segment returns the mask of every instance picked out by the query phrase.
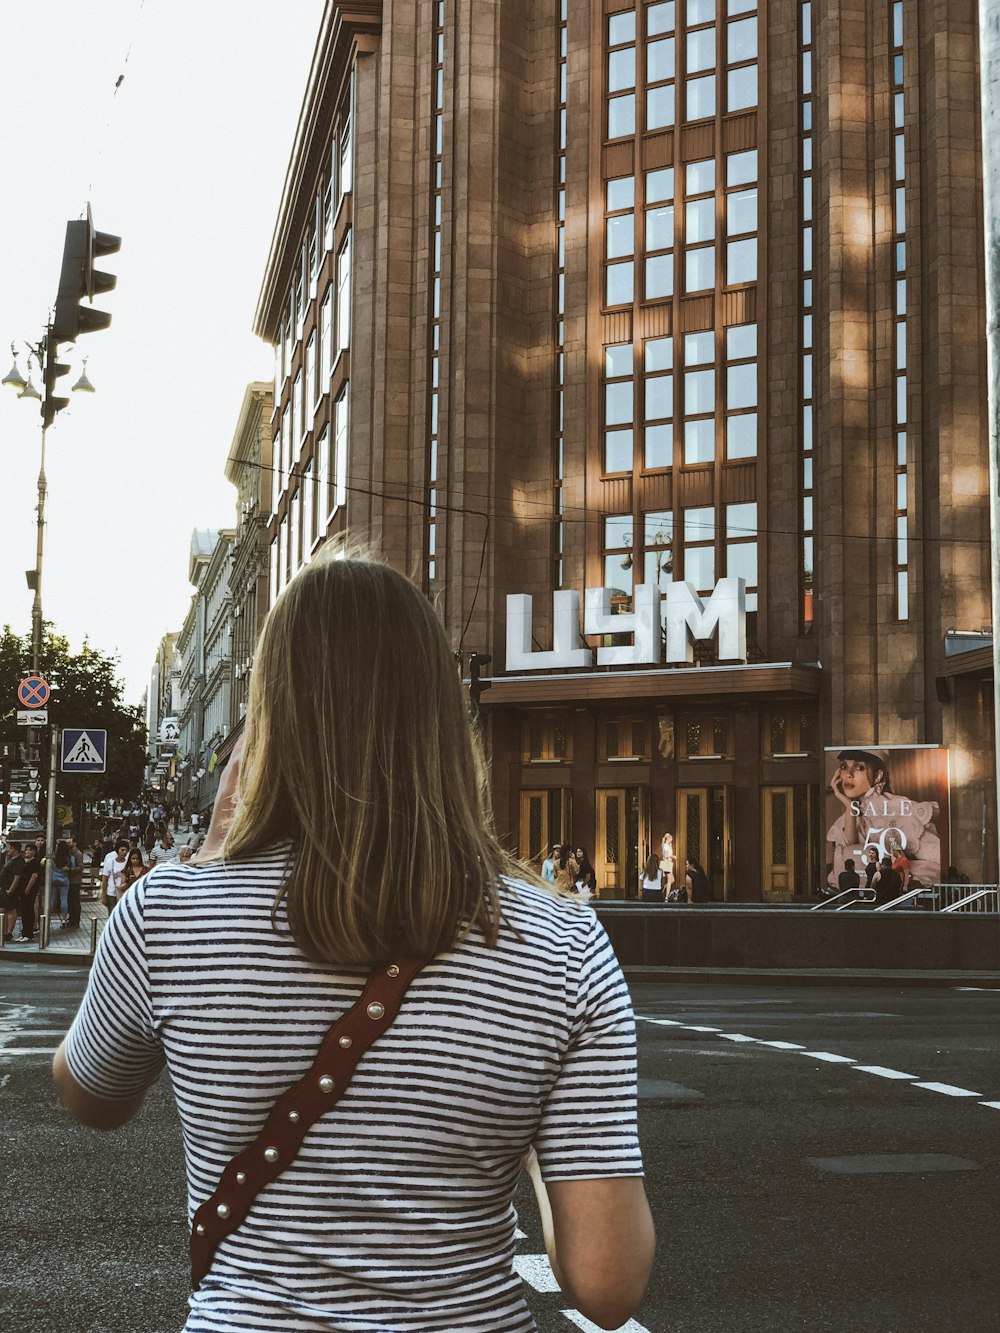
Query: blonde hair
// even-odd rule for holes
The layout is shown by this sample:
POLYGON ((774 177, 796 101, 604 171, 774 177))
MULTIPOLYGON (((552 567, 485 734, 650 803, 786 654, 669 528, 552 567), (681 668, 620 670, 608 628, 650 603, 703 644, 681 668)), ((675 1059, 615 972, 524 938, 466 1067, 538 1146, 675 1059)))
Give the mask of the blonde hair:
POLYGON ((240 860, 290 837, 293 847, 290 871, 275 900, 272 921, 284 899, 290 931, 301 949, 312 961, 369 965, 400 949, 431 957, 476 927, 495 946, 501 925, 498 879, 503 873, 524 876, 524 869, 499 845, 493 830, 484 759, 470 723, 458 671, 443 628, 427 598, 401 574, 370 556, 327 551, 290 581, 267 617, 255 655, 236 810, 221 853, 227 861, 240 860))

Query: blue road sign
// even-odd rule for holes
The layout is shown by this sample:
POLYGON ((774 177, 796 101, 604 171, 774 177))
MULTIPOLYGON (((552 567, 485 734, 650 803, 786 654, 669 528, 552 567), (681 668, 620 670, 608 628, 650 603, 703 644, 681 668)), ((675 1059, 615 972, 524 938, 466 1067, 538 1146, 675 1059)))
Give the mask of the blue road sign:
POLYGON ((63 728, 61 738, 61 771, 67 773, 102 773, 106 770, 107 731, 90 728, 63 728))

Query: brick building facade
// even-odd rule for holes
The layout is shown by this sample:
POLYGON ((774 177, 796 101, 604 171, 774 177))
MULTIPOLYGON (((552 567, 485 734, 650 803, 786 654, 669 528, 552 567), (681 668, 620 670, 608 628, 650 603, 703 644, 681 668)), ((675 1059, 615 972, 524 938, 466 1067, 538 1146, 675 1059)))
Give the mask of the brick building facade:
POLYGON ((603 893, 634 895, 642 862, 666 831, 707 866, 716 898, 779 899, 811 894, 836 868, 829 789, 839 750, 888 750, 896 773, 929 772, 933 752, 950 770, 950 789, 912 790, 943 851, 975 879, 996 877, 990 664, 979 649, 990 626, 984 317, 976 16, 974 0, 602 0, 360 0, 327 8, 301 115, 255 325, 276 347, 269 589, 272 598, 326 536, 345 527, 371 540, 435 599, 466 670, 473 653, 491 678, 482 705, 500 832, 528 858, 561 839, 590 849, 603 893), (613 663, 637 653, 633 620, 653 587, 655 627, 682 595, 689 609, 733 590, 747 647, 734 650, 692 611, 684 654, 613 663), (566 635, 561 660, 508 655, 524 624, 508 596, 533 597, 526 648, 545 653, 553 642, 553 594, 605 590, 566 635))

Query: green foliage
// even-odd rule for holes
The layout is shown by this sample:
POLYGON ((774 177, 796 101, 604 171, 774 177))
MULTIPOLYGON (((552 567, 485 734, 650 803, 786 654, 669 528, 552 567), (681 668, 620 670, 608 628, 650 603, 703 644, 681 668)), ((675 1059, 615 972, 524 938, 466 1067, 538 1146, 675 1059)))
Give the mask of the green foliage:
MULTIPOLYGON (((133 798, 142 790, 146 753, 146 727, 141 708, 123 702, 123 685, 117 674, 119 659, 103 654, 86 642, 79 653, 71 654, 68 641, 46 625, 41 649, 40 672, 53 689, 47 707, 50 725, 65 727, 92 727, 108 731, 107 770, 102 775, 58 774, 57 783, 60 797, 70 802, 133 798)), ((4 742, 15 743, 24 740, 24 729, 16 727, 17 685, 31 671, 31 636, 20 637, 7 625, 0 633, 0 733, 4 742)), ((45 755, 50 731, 40 728, 38 739, 45 755)))

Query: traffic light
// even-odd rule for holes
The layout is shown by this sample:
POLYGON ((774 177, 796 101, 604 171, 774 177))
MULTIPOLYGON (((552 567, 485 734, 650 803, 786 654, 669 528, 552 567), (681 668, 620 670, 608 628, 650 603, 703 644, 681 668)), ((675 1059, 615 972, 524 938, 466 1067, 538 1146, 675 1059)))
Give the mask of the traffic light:
POLYGON ((110 314, 80 304, 85 298, 92 303, 95 296, 113 289, 117 281, 116 276, 94 269, 95 259, 118 251, 121 246, 121 238, 95 230, 89 204, 85 219, 67 223, 61 274, 55 309, 52 333, 56 342, 74 342, 80 334, 107 328, 111 322, 110 314))
POLYGON ((474 711, 478 711, 482 693, 491 688, 492 681, 482 681, 481 676, 481 667, 488 666, 492 661, 492 656, 472 652, 469 663, 470 679, 469 691, 471 703, 474 711))
POLYGON ((44 386, 41 410, 44 428, 50 427, 56 414, 70 404, 68 398, 56 396, 56 380, 70 371, 70 365, 57 361, 58 345, 50 330, 45 341, 45 358, 43 372, 43 380, 44 386))

